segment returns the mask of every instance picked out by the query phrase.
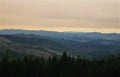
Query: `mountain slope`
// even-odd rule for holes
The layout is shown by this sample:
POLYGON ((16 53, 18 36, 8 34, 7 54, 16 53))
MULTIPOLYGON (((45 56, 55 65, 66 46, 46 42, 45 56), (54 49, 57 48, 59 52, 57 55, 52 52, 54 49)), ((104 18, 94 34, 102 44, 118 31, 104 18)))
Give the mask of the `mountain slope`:
POLYGON ((16 46, 19 48, 16 50, 19 50, 25 53, 36 54, 34 55, 40 54, 38 55, 42 54, 40 52, 42 51, 47 53, 46 56, 50 55, 56 54, 59 55, 64 51, 66 50, 69 53, 73 55, 77 55, 92 56, 100 56, 112 54, 119 54, 120 52, 120 34, 118 33, 107 33, 109 34, 100 33, 92 32, 94 33, 85 32, 87 33, 77 32, 59 32, 45 31, 41 31, 23 30, 0 30, 0 34, 2 34, 1 36, 15 43, 15 47, 16 46), (9 35, 4 35, 7 34, 9 35))
MULTIPOLYGON (((54 55, 61 55, 61 52, 58 51, 61 51, 60 48, 60 46, 59 44, 53 41, 45 39, 35 38, 34 39, 32 38, 19 37, 10 35, 8 36, 6 35, 2 36, 4 35, 0 36, 0 52, 3 53, 1 52, 6 50, 4 49, 8 49, 18 53, 33 55, 42 56, 46 57, 54 55), (59 47, 57 47, 58 45, 59 47)), ((61 48, 62 49, 64 47, 61 48)))

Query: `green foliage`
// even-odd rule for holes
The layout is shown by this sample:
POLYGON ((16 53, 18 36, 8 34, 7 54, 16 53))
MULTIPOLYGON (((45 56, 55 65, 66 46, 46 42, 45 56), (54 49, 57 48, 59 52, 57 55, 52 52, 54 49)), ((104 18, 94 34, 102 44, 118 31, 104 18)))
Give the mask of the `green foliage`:
POLYGON ((5 57, 6 53, 10 58, 16 58, 14 59, 20 58, 25 56, 25 54, 21 53, 8 49, 7 49, 3 51, 0 51, 0 58, 1 58, 5 57))
POLYGON ((47 58, 47 59, 42 57, 40 58, 41 57, 25 56, 24 58, 20 59, 11 59, 8 52, 6 52, 5 57, 1 59, 0 64, 0 77, 120 77, 120 55, 116 56, 108 56, 103 58, 97 59, 87 59, 79 57, 77 58, 69 56, 66 52, 62 53, 64 54, 59 58, 55 56, 47 58))

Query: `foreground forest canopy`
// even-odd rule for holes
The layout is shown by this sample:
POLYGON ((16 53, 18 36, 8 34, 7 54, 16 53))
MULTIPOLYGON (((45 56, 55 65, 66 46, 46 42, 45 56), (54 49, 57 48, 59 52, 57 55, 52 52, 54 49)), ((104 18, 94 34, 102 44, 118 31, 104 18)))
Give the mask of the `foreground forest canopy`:
POLYGON ((68 55, 64 52, 62 56, 60 57, 52 56, 54 57, 45 58, 41 57, 26 56, 23 58, 16 59, 10 58, 9 54, 7 52, 5 55, 0 61, 0 77, 120 77, 120 55, 114 56, 108 56, 103 58, 95 59, 88 59, 81 57, 72 57, 68 55))

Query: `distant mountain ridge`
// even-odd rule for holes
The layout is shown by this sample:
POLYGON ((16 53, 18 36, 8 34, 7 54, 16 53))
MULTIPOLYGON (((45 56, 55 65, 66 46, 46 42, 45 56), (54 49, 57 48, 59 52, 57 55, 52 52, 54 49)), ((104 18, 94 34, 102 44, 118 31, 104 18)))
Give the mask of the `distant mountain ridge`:
POLYGON ((72 31, 64 32, 51 31, 43 30, 29 30, 15 29, 1 29, 0 32, 0 34, 33 34, 38 35, 43 34, 41 35, 50 34, 55 34, 53 35, 58 34, 64 34, 62 35, 67 34, 73 34, 77 35, 84 34, 90 34, 97 35, 95 34, 100 35, 120 35, 120 33, 107 33, 93 32, 70 32, 72 31))
MULTIPOLYGON (((59 55, 63 52, 66 51, 71 54, 74 55, 94 56, 101 56, 111 54, 116 54, 120 53, 120 34, 118 33, 110 33, 106 34, 93 32, 92 33, 86 32, 87 33, 77 32, 63 32, 45 31, 41 31, 23 30, 15 30, 9 29, 11 30, 0 30, 0 36, 5 38, 13 42, 18 44, 18 48, 22 46, 23 48, 21 49, 26 49, 26 45, 27 46, 29 50, 33 50, 31 54, 37 54, 35 55, 39 54, 35 52, 39 51, 40 52, 41 50, 48 53, 50 55, 59 55), (41 48, 36 51, 34 48, 31 48, 35 46, 35 47, 39 47, 41 48)), ((42 54, 42 55, 46 56, 48 54, 42 54)), ((27 51, 29 51, 28 50, 24 50, 24 52, 27 51)), ((19 49, 19 50, 23 51, 20 49, 19 49)), ((40 54, 38 55, 39 57, 40 55, 40 54)))
POLYGON ((97 38, 101 39, 105 38, 114 39, 119 39, 120 37, 120 33, 105 33, 91 32, 58 32, 52 31, 38 30, 28 30, 14 29, 2 29, 4 30, 0 30, 0 34, 12 35, 15 34, 28 34, 39 35, 51 37, 62 38, 67 36, 68 38, 71 37, 81 37, 90 38, 94 38, 97 39, 95 38, 99 39, 97 38))

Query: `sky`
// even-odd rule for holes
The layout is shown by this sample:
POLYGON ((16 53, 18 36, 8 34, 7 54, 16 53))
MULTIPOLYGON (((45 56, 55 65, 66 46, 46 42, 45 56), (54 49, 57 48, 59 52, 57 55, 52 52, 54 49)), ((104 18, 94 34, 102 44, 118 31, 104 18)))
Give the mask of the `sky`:
POLYGON ((0 0, 0 29, 18 29, 37 30, 41 30, 60 31, 60 32, 64 31, 91 32, 111 32, 120 32, 120 5, 120 1, 118 0, 0 0))

